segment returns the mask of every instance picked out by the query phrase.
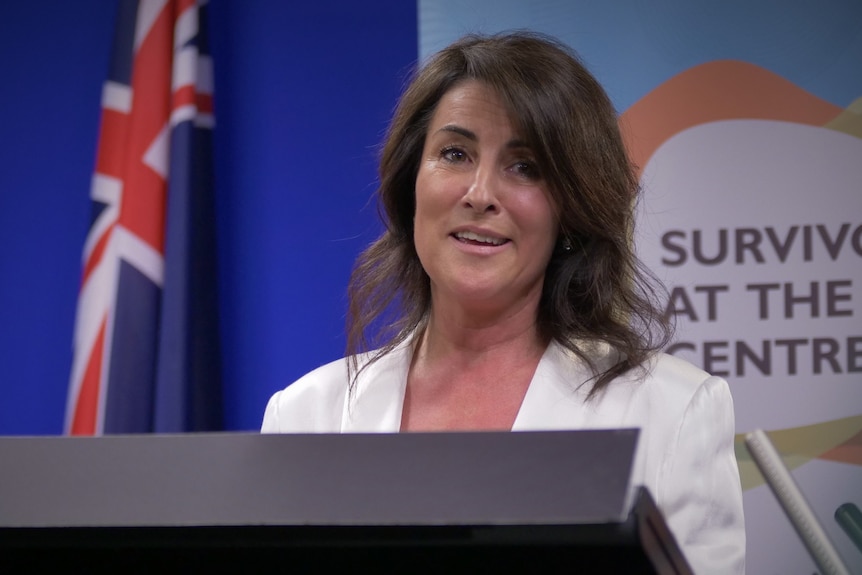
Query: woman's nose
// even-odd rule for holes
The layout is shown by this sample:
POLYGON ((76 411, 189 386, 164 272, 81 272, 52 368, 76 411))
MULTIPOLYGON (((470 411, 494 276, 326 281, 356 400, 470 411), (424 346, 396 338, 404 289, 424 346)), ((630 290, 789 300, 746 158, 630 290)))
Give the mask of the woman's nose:
POLYGON ((477 212, 482 213, 497 210, 496 184, 494 174, 492 169, 480 165, 473 173, 473 178, 464 197, 464 204, 477 212))

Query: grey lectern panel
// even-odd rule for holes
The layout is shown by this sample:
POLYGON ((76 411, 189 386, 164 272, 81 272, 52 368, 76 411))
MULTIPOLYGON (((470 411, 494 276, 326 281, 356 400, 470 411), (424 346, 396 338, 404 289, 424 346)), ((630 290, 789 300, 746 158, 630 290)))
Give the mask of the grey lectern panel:
POLYGON ((228 525, 400 525, 609 523, 621 521, 627 513, 626 495, 638 430, 564 432, 317 435, 199 434, 164 436, 114 436, 95 438, 46 437, 0 438, 0 527, 228 525))
POLYGON ((210 434, 123 436, 92 438, 39 437, 0 438, 0 573, 77 572, 88 573, 247 572, 495 573, 691 574, 687 564, 647 490, 629 486, 638 430, 552 432, 306 435, 210 434))

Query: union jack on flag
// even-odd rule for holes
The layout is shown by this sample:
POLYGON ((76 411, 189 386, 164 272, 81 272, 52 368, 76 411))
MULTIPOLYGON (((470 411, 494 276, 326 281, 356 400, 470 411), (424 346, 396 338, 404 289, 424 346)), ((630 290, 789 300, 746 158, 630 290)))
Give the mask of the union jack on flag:
POLYGON ((95 172, 91 189, 92 219, 83 250, 83 269, 74 336, 74 354, 67 405, 65 431, 74 435, 212 430, 221 428, 221 394, 215 283, 215 249, 211 141, 214 122, 212 98, 212 63, 206 37, 206 3, 193 0, 119 0, 109 76, 103 88, 101 123, 95 172))

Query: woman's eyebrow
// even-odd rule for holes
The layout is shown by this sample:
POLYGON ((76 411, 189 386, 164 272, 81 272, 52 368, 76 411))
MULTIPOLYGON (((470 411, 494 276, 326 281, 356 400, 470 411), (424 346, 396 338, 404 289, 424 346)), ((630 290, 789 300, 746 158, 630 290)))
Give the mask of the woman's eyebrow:
POLYGON ((448 124, 439 129, 438 132, 450 132, 458 134, 464 137, 473 141, 477 141, 478 139, 477 135, 472 131, 457 125, 453 124, 448 124))
MULTIPOLYGON (((439 129, 438 132, 451 132, 462 136, 472 141, 478 141, 478 136, 472 131, 455 124, 447 124, 439 129)), ((506 143, 506 148, 523 148, 530 149, 530 147, 526 141, 516 138, 515 138, 506 143)))

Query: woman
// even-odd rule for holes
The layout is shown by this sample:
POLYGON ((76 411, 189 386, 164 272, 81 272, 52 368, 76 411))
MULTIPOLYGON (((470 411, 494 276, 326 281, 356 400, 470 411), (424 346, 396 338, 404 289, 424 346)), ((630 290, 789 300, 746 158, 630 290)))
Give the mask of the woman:
POLYGON ((493 36, 469 36, 441 51, 422 68, 402 97, 389 130, 381 160, 379 196, 387 225, 385 233, 360 256, 351 279, 347 359, 324 365, 272 397, 264 415, 263 432, 344 432, 436 430, 521 430, 638 427, 642 429, 632 482, 648 486, 696 573, 738 573, 744 570, 744 532, 740 484, 733 448, 734 420, 732 400, 726 382, 678 359, 659 353, 670 337, 646 273, 640 267, 632 248, 634 209, 639 187, 620 135, 615 112, 603 89, 566 46, 530 32, 493 36), (383 326, 373 341, 365 339, 373 325, 383 326))

